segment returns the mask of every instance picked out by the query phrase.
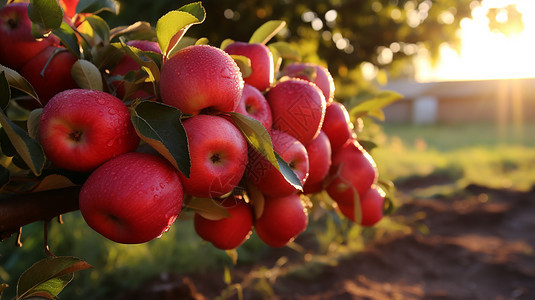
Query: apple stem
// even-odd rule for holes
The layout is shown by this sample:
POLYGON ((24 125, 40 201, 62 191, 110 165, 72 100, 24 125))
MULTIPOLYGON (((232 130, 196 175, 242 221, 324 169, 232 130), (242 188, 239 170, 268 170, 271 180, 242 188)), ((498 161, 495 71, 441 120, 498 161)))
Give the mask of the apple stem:
POLYGON ((68 51, 64 49, 59 48, 55 49, 51 56, 48 59, 46 63, 40 73, 40 75, 43 79, 45 76, 45 72, 48 66, 51 62, 54 57, 61 52, 66 51, 68 51))
POLYGON ((19 230, 17 234, 16 245, 16 247, 20 247, 19 248, 23 245, 21 241, 22 231, 22 227, 19 227, 19 230))

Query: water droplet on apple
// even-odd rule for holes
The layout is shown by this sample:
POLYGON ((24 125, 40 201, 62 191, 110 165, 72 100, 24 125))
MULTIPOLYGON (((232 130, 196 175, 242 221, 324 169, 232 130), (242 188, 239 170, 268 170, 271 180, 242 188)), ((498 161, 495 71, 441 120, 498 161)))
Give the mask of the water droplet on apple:
POLYGON ((113 145, 115 141, 115 139, 110 139, 107 143, 106 145, 109 147, 113 146, 113 145))
POLYGON ((162 189, 165 188, 165 184, 163 183, 161 183, 159 184, 162 189))
POLYGON ((230 69, 226 67, 224 67, 221 71, 221 76, 225 78, 232 78, 232 73, 230 69))
POLYGON ((109 107, 108 112, 110 115, 115 115, 117 113, 115 109, 111 108, 110 109, 109 107))
POLYGON ((163 233, 163 232, 155 238, 160 239, 162 237, 163 233))
POLYGON ((97 103, 101 105, 104 105, 106 102, 102 99, 97 99, 97 103))

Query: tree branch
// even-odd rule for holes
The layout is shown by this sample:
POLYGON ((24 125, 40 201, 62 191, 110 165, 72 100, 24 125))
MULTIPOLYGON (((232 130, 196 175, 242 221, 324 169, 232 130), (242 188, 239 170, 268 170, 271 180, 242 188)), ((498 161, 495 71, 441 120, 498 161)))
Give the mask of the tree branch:
POLYGON ((79 186, 65 188, 25 194, 8 194, 0 195, 0 242, 13 234, 18 232, 20 227, 38 221, 47 221, 59 215, 79 209, 78 198, 81 187, 79 186))

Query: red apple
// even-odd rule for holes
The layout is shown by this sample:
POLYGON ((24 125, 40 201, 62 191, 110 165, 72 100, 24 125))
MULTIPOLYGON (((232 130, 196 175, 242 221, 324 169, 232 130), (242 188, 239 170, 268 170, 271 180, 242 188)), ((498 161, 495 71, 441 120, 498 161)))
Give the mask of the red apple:
POLYGON ((76 12, 76 8, 78 4, 79 0, 59 0, 59 4, 60 4, 64 12, 64 15, 72 19, 76 12))
POLYGON ((84 219, 90 227, 107 238, 116 242, 130 244, 147 242, 163 234, 177 218, 181 210, 183 198, 182 186, 177 171, 167 160, 150 154, 131 152, 116 157, 108 161, 94 171, 83 185, 79 197, 80 210, 84 219))
POLYGON ((325 116, 323 124, 322 129, 328 137, 331 144, 332 151, 334 152, 341 146, 349 140, 356 138, 353 129, 353 125, 350 120, 348 112, 344 105, 336 101, 329 104, 326 109, 325 116))
POLYGON ((258 89, 251 85, 245 84, 240 102, 237 108, 236 107, 236 112, 246 115, 253 118, 257 120, 269 131, 272 126, 272 117, 271 110, 267 101, 262 93, 258 89))
POLYGON ((335 87, 333 78, 327 68, 313 63, 298 63, 296 62, 285 66, 282 72, 282 75, 303 79, 311 81, 319 87, 323 94, 325 98, 327 103, 333 102, 335 87), (316 73, 314 79, 307 75, 307 68, 314 68, 316 73))
POLYGON ((249 43, 236 41, 226 46, 224 51, 232 55, 240 55, 249 58, 251 62, 252 73, 248 77, 244 78, 245 83, 252 85, 261 91, 263 91, 269 88, 273 82, 274 74, 274 65, 271 51, 269 49, 266 45, 258 43, 249 43))
POLYGON ((222 117, 210 115, 198 115, 185 120, 183 123, 188 139, 191 163, 191 169, 190 178, 186 178, 181 172, 180 174, 183 184, 185 193, 197 197, 219 197, 232 191, 239 183, 244 173, 247 162, 247 143, 241 132, 233 123, 222 117))
POLYGON ((309 160, 309 175, 304 186, 304 192, 308 194, 320 192, 322 189, 322 184, 324 179, 328 174, 331 163, 331 148, 329 140, 326 134, 320 130, 320 134, 308 144, 307 143, 306 148, 309 160))
POLYGON ((332 199, 342 205, 348 205, 355 202, 356 197, 355 193, 356 191, 361 199, 366 192, 377 180, 378 175, 375 163, 373 159, 357 141, 353 140, 340 147, 337 151, 333 153, 332 164, 330 170, 330 180, 326 190, 332 199))
POLYGON ((66 90, 79 87, 72 77, 71 72, 73 64, 77 61, 76 57, 64 48, 53 46, 49 46, 44 50, 27 62, 19 72, 33 87, 43 105, 44 105, 55 95, 60 92, 66 90))
POLYGON ((265 197, 264 209, 261 216, 256 221, 255 230, 262 241, 272 247, 283 247, 305 230, 308 224, 308 218, 306 210, 298 194, 294 194, 282 197, 265 197))
POLYGON ((130 120, 130 114, 125 104, 115 97, 107 93, 93 90, 71 89, 60 93, 53 97, 43 109, 39 125, 39 140, 48 159, 58 167, 76 171, 91 171, 109 159, 124 153, 134 151, 139 143, 139 138, 130 120))
MULTIPOLYGON (((283 176, 267 159, 255 150, 251 149, 249 152, 249 163, 247 167, 247 176, 251 181, 263 194, 275 197, 286 196, 297 192, 297 189, 287 181, 283 176)), ((289 166, 303 184, 305 183, 308 176, 309 168, 309 161, 306 149, 301 142, 284 132, 276 130, 271 130, 271 137, 274 149, 289 166)))
MULTIPOLYGON (((382 219, 383 215, 383 209, 385 197, 384 191, 378 186, 374 185, 366 192, 360 200, 360 204, 362 216, 362 221, 361 219, 360 225, 365 226, 373 226, 382 219)), ((354 202, 351 204, 339 204, 338 206, 342 214, 349 219, 355 223, 355 206, 354 202)))
POLYGON ((307 81, 299 79, 289 79, 280 82, 271 89, 269 91, 266 97, 271 108, 273 121, 273 128, 286 132, 298 139, 302 144, 307 144, 318 135, 323 122, 326 106, 325 98, 319 89, 313 84, 307 81))
MULTIPOLYGON (((125 54, 121 60, 119 61, 110 74, 110 78, 111 77, 119 75, 122 76, 126 75, 129 71, 136 71, 140 69, 140 65, 132 58, 128 55, 125 54)), ((126 41, 126 45, 134 47, 139 49, 143 51, 150 51, 162 54, 157 42, 148 41, 144 40, 132 40, 127 42, 126 41)), ((110 82, 116 90, 116 94, 118 98, 123 99, 125 96, 125 92, 124 81, 118 80, 110 82)), ((155 94, 150 94, 143 90, 139 90, 133 94, 129 96, 129 99, 142 98, 155 98, 155 94)))
POLYGON ((16 2, 7 5, 0 10, 0 64, 19 71, 26 62, 49 46, 55 44, 59 44, 59 40, 53 35, 43 39, 37 40, 31 35, 31 21, 28 16, 27 11, 28 3, 16 2))
POLYGON ((194 217, 194 227, 197 234, 203 239, 212 243, 217 248, 225 250, 234 249, 238 247, 247 240, 250 235, 253 224, 253 218, 252 207, 242 199, 231 196, 221 200, 213 200, 218 202, 227 209, 231 217, 215 220, 208 219, 196 213, 194 217))
POLYGON ((218 48, 207 45, 193 45, 180 50, 166 61, 162 65, 160 77, 160 94, 164 103, 174 106, 186 114, 196 115, 203 111, 210 111, 231 112, 235 110, 240 101, 244 83, 238 66, 229 54, 218 48))

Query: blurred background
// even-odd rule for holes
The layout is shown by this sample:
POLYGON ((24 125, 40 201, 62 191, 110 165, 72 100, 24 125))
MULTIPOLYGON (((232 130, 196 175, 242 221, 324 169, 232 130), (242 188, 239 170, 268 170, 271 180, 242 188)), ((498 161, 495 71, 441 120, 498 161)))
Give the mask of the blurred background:
MULTIPOLYGON (((397 188, 394 202, 402 208, 373 228, 361 228, 339 217, 335 212, 311 217, 309 229, 293 244, 283 249, 272 249, 263 245, 255 235, 238 250, 238 264, 234 265, 227 254, 202 241, 194 233, 190 214, 183 213, 180 220, 161 238, 142 245, 118 245, 91 231, 77 212, 64 215, 66 225, 50 224, 49 240, 52 253, 79 257, 93 265, 94 269, 82 271, 60 295, 63 299, 143 299, 143 292, 172 281, 170 290, 184 286, 191 291, 193 287, 208 297, 232 298, 243 293, 251 298, 270 298, 297 299, 305 295, 326 299, 361 297, 371 299, 535 299, 535 266, 533 254, 535 224, 521 213, 535 212, 535 149, 535 2, 528 0, 256 0, 203 0, 207 16, 203 24, 192 26, 187 36, 206 37, 211 45, 219 46, 224 39, 247 41, 255 29, 269 20, 282 19, 289 25, 274 39, 288 42, 298 49, 304 60, 326 65, 336 81, 336 99, 350 108, 381 89, 395 91, 405 96, 374 116, 362 118, 364 129, 359 138, 378 146, 370 151, 377 163, 382 179, 393 181, 397 188), (408 272, 399 262, 420 268, 408 272), (315 292, 304 288, 324 282, 315 292), (459 287, 451 284, 458 278, 463 279, 459 287)), ((21 248, 15 248, 15 238, 0 243, 0 279, 14 287, 18 276, 35 261, 44 257, 42 223, 24 227, 21 248)), ((102 14, 112 27, 143 20, 155 25, 158 18, 189 1, 138 1, 121 1, 120 15, 102 14)), ((173 297, 160 299, 181 299, 176 290, 173 297)))

